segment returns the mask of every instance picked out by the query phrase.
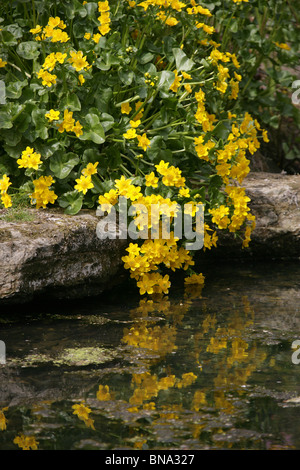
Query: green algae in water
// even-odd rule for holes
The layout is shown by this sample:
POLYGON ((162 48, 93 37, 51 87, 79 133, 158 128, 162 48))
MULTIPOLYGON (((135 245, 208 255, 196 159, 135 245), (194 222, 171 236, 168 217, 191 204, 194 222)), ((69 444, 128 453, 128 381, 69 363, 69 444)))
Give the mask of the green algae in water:
POLYGON ((52 362, 56 365, 84 366, 92 364, 102 364, 113 359, 116 354, 112 351, 103 348, 95 347, 87 347, 83 348, 73 348, 67 349, 56 359, 52 362))
POLYGON ((71 348, 63 350, 57 357, 52 357, 45 354, 31 354, 21 359, 16 359, 11 361, 10 364, 21 364, 22 367, 28 367, 37 366, 43 364, 52 364, 58 366, 87 366, 93 364, 102 364, 111 360, 115 357, 116 353, 107 349, 96 347, 85 347, 71 348))
POLYGON ((0 433, 0 449, 16 449, 13 439, 21 433, 35 437, 41 449, 231 449, 300 449, 299 425, 300 421, 299 384, 300 365, 293 364, 291 346, 300 331, 299 293, 295 286, 300 285, 300 269, 296 265, 291 269, 277 266, 275 273, 261 268, 221 268, 210 283, 209 275, 203 293, 187 292, 153 302, 148 300, 132 301, 120 297, 119 304, 107 301, 99 307, 97 301, 85 302, 83 306, 70 307, 65 316, 43 315, 31 322, 3 324, 2 336, 7 345, 8 359, 7 365, 0 368, 0 408, 8 408, 3 412, 7 420, 6 429, 0 433), (82 403, 82 415, 74 415, 73 407, 82 403), (96 323, 97 316, 107 320, 96 323), (22 359, 26 357, 26 367, 22 367, 22 359))

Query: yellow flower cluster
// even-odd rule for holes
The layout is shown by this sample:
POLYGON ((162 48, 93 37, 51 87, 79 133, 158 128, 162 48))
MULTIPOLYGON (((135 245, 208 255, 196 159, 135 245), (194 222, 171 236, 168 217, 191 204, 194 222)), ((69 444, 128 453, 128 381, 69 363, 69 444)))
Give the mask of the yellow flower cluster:
POLYGON ((83 52, 81 51, 75 52, 77 51, 71 51, 70 53, 70 57, 68 60, 68 61, 77 72, 82 71, 82 70, 90 67, 88 61, 86 60, 86 56, 83 56, 83 52))
POLYGON ((75 180, 77 184, 76 184, 74 188, 78 191, 84 193, 82 194, 86 194, 88 190, 93 188, 95 186, 92 182, 92 175, 97 173, 97 167, 99 163, 100 162, 96 162, 95 164, 90 163, 82 170, 80 178, 79 178, 75 180))
POLYGON ((41 177, 33 181, 34 186, 35 190, 30 196, 32 204, 36 203, 36 208, 46 208, 48 203, 54 204, 54 203, 58 196, 50 188, 54 182, 53 178, 50 176, 41 176, 41 177))
MULTIPOLYGON (((156 14, 157 19, 168 26, 175 26, 179 23, 179 19, 174 16, 170 13, 173 10, 174 13, 180 13, 186 8, 186 12, 190 15, 200 15, 208 17, 211 17, 212 15, 209 9, 205 8, 200 5, 199 6, 195 0, 190 0, 191 7, 187 8, 187 4, 182 2, 179 0, 146 0, 138 4, 138 6, 143 8, 146 12, 150 6, 159 8, 159 10, 156 14)), ((196 21, 195 25, 198 28, 202 28, 204 32, 208 34, 212 34, 215 32, 215 28, 204 23, 196 21)), ((129 1, 129 5, 134 8, 136 2, 129 1)))
POLYGON ((160 378, 155 374, 152 374, 148 371, 141 373, 134 373, 132 376, 132 383, 134 390, 128 402, 136 408, 130 408, 129 411, 138 411, 138 407, 143 405, 143 409, 151 410, 155 410, 155 402, 144 403, 156 397, 157 397, 160 391, 169 389, 175 387, 180 389, 191 385, 197 380, 197 376, 191 372, 183 374, 182 375, 181 379, 177 379, 174 375, 170 375, 160 378))
MULTIPOLYGON (((66 108, 64 111, 64 115, 63 120, 58 126, 58 131, 61 133, 65 132, 63 131, 70 132, 74 132, 78 138, 82 133, 83 135, 82 126, 78 120, 75 124, 75 120, 73 117, 73 112, 67 110, 66 108)), ((57 115, 57 111, 55 112, 54 110, 50 110, 49 114, 45 115, 52 120, 56 120, 55 118, 57 115)))
POLYGON ((7 420, 4 414, 4 410, 5 411, 9 408, 5 407, 0 410, 0 429, 1 431, 6 430, 7 424, 7 420))
MULTIPOLYGON (((169 198, 165 198, 159 194, 142 195, 141 187, 133 184, 131 179, 123 176, 115 181, 115 187, 103 195, 100 195, 98 200, 102 210, 109 211, 110 205, 115 206, 118 202, 121 195, 132 202, 133 221, 139 230, 144 230, 150 235, 143 242, 141 246, 137 243, 130 243, 126 250, 128 254, 123 256, 124 268, 130 270, 130 277, 135 279, 141 295, 168 294, 171 283, 168 274, 162 275, 159 271, 161 267, 173 271, 180 269, 187 271, 194 263, 191 254, 183 247, 178 245, 178 239, 175 239, 173 231, 167 232, 167 237, 164 238, 164 221, 160 219, 160 215, 168 215, 171 224, 178 211, 176 203, 169 198)), ((160 183, 167 187, 174 187, 179 189, 178 194, 182 197, 189 197, 189 190, 185 186, 185 180, 179 169, 162 160, 156 167, 157 174, 152 172, 145 176, 145 187, 156 189, 160 183)), ((216 244, 217 238, 215 232, 212 236, 207 233, 204 245, 208 248, 216 244)), ((193 200, 188 202, 191 207, 191 215, 194 216, 198 208, 193 200)), ((200 274, 197 283, 203 284, 204 278, 200 274)), ((195 282, 197 276, 190 280, 190 285, 195 282)))
POLYGON ((21 434, 21 435, 14 438, 13 443, 17 445, 23 450, 37 450, 39 442, 37 442, 34 436, 26 436, 23 434, 21 434))
MULTIPOLYGON (((233 119, 237 116, 228 112, 228 119, 232 121, 232 127, 226 143, 223 149, 215 150, 215 144, 212 140, 205 141, 205 136, 196 137, 194 140, 196 152, 199 158, 211 163, 214 166, 217 173, 222 179, 225 185, 225 193, 227 193, 227 205, 222 205, 216 208, 212 208, 208 211, 212 216, 212 221, 220 229, 229 229, 230 232, 235 232, 241 228, 246 221, 252 224, 246 227, 245 238, 242 246, 248 246, 250 240, 250 236, 255 227, 255 218, 250 214, 250 210, 247 204, 251 201, 245 194, 245 189, 235 186, 235 183, 230 184, 230 180, 237 181, 241 184, 244 179, 250 171, 250 160, 246 158, 246 150, 253 154, 260 148, 260 143, 258 139, 258 131, 262 131, 259 124, 249 113, 246 113, 244 118, 240 125, 233 119), (214 149, 213 153, 209 152, 214 149)), ((204 248, 209 242, 209 236, 206 230, 204 241, 204 248)), ((204 94, 201 91, 197 98, 201 104, 204 100, 204 94)), ((268 141, 267 131, 263 130, 262 135, 264 141, 268 141)))
POLYGON ((45 86, 51 87, 53 84, 57 84, 56 83, 57 76, 54 74, 52 74, 42 68, 37 74, 38 79, 42 79, 42 84, 45 86))
MULTIPOLYGON (((137 129, 141 124, 141 119, 143 115, 143 103, 139 101, 135 105, 135 112, 132 118, 129 122, 130 127, 127 130, 123 135, 124 139, 128 140, 137 139, 138 143, 138 147, 143 149, 145 152, 150 146, 150 141, 147 136, 145 132, 141 135, 137 133, 137 129)), ((121 114, 128 114, 132 111, 132 107, 131 107, 129 102, 122 102, 121 105, 121 114)))
POLYGON ((8 208, 12 206, 11 198, 7 193, 7 191, 9 187, 12 183, 11 183, 9 178, 5 173, 0 180, 0 187, 1 197, 1 201, 5 208, 8 208))
POLYGON ((27 147, 26 148, 22 153, 21 158, 17 160, 17 161, 19 168, 31 168, 37 170, 42 163, 41 158, 41 154, 35 152, 33 148, 27 147))
MULTIPOLYGON (((42 85, 50 87, 54 84, 56 84, 57 75, 51 73, 54 69, 57 63, 63 64, 67 57, 66 53, 57 52, 50 54, 46 57, 42 67, 37 74, 37 78, 42 79, 42 85)), ((76 71, 78 72, 89 69, 91 67, 88 62, 82 51, 71 51, 70 56, 67 60, 76 71)), ((78 78, 81 85, 86 81, 81 73, 78 78)))
POLYGON ((81 404, 76 404, 72 406, 72 410, 73 408, 74 410, 73 414, 77 415, 80 420, 84 421, 87 427, 91 427, 94 431, 95 430, 94 425, 94 420, 92 420, 89 416, 90 412, 91 414, 91 409, 88 407, 83 404, 85 403, 79 403, 81 404))
POLYGON ((195 114, 196 121, 200 123, 205 134, 207 132, 213 131, 214 127, 214 125, 213 125, 216 120, 216 116, 213 114, 209 114, 206 109, 205 105, 205 101, 206 99, 205 94, 201 88, 199 91, 195 93, 195 97, 197 102, 197 110, 195 114))
POLYGON ((68 42, 70 38, 66 32, 61 30, 66 29, 66 26, 62 20, 58 17, 50 17, 48 23, 44 29, 39 25, 35 25, 37 26, 29 31, 35 36, 35 40, 38 41, 44 40, 51 37, 51 42, 56 43, 54 42, 59 42, 63 43, 68 42))
POLYGON ((106 0, 107 1, 102 1, 98 2, 98 11, 100 12, 100 16, 98 18, 99 23, 100 21, 100 25, 98 28, 99 31, 102 36, 106 35, 110 30, 110 25, 111 21, 110 16, 110 9, 108 1, 106 0))
POLYGON ((125 269, 129 269, 131 277, 135 279, 141 295, 148 294, 148 295, 157 294, 167 294, 171 284, 169 279, 169 275, 163 275, 157 272, 161 265, 173 271, 177 269, 182 269, 186 270, 191 266, 195 264, 189 252, 182 247, 178 248, 176 240, 172 238, 169 240, 156 239, 152 240, 145 240, 141 247, 136 243, 131 243, 127 249, 128 253, 122 259, 125 269))
POLYGON ((173 83, 171 84, 170 89, 172 91, 176 94, 181 85, 183 85, 186 91, 186 92, 191 93, 192 89, 192 88, 189 84, 185 84, 184 82, 184 78, 185 79, 191 80, 192 79, 191 75, 183 71, 182 72, 180 75, 176 69, 174 69, 175 78, 173 83))
POLYGON ((61 64, 63 64, 67 55, 66 53, 57 52, 55 53, 51 53, 46 57, 44 62, 42 68, 50 71, 50 72, 54 70, 55 67, 57 62, 61 64))

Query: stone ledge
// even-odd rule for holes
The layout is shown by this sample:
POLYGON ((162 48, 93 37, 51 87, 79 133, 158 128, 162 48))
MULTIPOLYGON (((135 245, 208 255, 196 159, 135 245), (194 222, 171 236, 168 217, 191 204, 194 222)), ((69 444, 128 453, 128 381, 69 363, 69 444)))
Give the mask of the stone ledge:
MULTIPOLYGON (((123 270, 121 258, 127 244, 127 240, 99 240, 96 234, 96 227, 99 220, 94 211, 83 211, 75 216, 67 216, 59 210, 43 210, 37 211, 33 209, 35 216, 32 222, 8 222, 0 221, 0 303, 29 301, 37 295, 51 296, 55 298, 81 298, 99 294, 127 278, 127 272, 123 270)), ((243 183, 247 193, 251 200, 250 206, 257 219, 257 226, 253 234, 251 243, 248 249, 241 249, 241 241, 221 232, 217 249, 199 253, 198 259, 216 260, 229 259, 300 259, 300 176, 291 176, 279 174, 259 173, 251 173, 243 183)))
POLYGON ((0 298, 2 302, 7 301, 19 302, 31 300, 35 294, 51 293, 54 297, 73 298, 100 294, 119 280, 119 272, 122 263, 121 259, 126 244, 125 240, 99 240, 96 234, 96 227, 99 219, 94 212, 84 211, 75 216, 67 216, 59 210, 46 210, 36 211, 34 221, 28 222, 0 222, 0 298))
POLYGON ((243 183, 247 194, 251 200, 249 204, 251 211, 256 217, 256 227, 252 235, 252 241, 247 249, 241 249, 241 241, 236 239, 232 236, 223 233, 219 233, 219 238, 218 249, 209 253, 214 258, 229 258, 261 260, 272 259, 300 259, 300 176, 268 173, 261 173, 250 173, 243 183))

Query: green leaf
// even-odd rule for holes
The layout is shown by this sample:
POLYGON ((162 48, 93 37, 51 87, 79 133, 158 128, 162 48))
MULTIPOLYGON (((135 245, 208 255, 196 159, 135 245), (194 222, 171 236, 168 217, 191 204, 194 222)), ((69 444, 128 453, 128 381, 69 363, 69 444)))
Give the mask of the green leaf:
POLYGON ((23 31, 21 27, 17 24, 12 24, 5 27, 5 30, 10 32, 14 37, 18 39, 22 38, 23 34, 23 31))
POLYGON ((38 43, 33 41, 29 41, 25 42, 21 42, 18 46, 16 50, 19 56, 25 59, 29 60, 33 60, 38 58, 40 54, 39 47, 40 47, 38 43))
POLYGON ((141 56, 138 60, 139 63, 142 64, 146 64, 152 61, 155 56, 153 56, 155 55, 149 52, 147 52, 141 56))
POLYGON ((83 135, 80 136, 79 139, 84 141, 86 140, 90 140, 97 144, 101 144, 105 142, 105 135, 103 127, 97 115, 92 113, 90 113, 85 116, 85 120, 86 124, 84 127, 83 131, 83 135))
POLYGON ((8 84, 6 87, 6 97, 12 99, 17 99, 21 97, 23 88, 27 85, 28 85, 28 81, 26 80, 22 81, 17 81, 8 83, 8 84))
POLYGON ((48 138, 48 131, 47 124, 45 116, 45 110, 41 109, 34 109, 32 112, 32 120, 35 126, 35 132, 37 137, 39 137, 44 140, 48 138))
POLYGON ((105 132, 106 132, 112 128, 115 122, 113 116, 110 116, 112 115, 106 113, 102 113, 101 118, 100 116, 101 123, 103 127, 105 132))
POLYGON ((2 41, 4 45, 9 46, 13 46, 17 45, 17 41, 13 34, 11 32, 3 30, 1 33, 2 35, 2 41))
POLYGON ((81 210, 83 202, 83 195, 82 195, 75 190, 66 193, 59 198, 58 202, 60 206, 61 207, 65 209, 65 213, 69 215, 75 215, 81 210))
POLYGON ((131 85, 133 81, 134 77, 134 72, 128 69, 120 69, 119 72, 119 77, 122 83, 127 86, 131 85))
POLYGON ((47 139, 47 142, 38 141, 35 144, 36 151, 42 154, 44 158, 48 159, 50 157, 56 152, 63 146, 62 142, 56 139, 47 139))
POLYGON ((157 88, 160 90, 168 91, 170 87, 173 83, 175 79, 175 75, 174 72, 168 71, 163 71, 157 74, 159 78, 157 84, 157 88))
POLYGON ((63 107, 61 108, 66 108, 70 111, 80 111, 81 109, 81 103, 76 93, 70 93, 68 92, 64 98, 63 98, 61 106, 63 107))
POLYGON ((96 163, 97 161, 99 162, 100 156, 99 152, 96 149, 90 148, 84 151, 82 159, 84 164, 86 165, 89 163, 96 163))
POLYGON ((87 11, 83 5, 77 0, 66 1, 66 0, 63 2, 63 6, 66 12, 66 17, 71 20, 75 18, 76 15, 78 15, 82 18, 86 17, 87 15, 87 11))
POLYGON ((11 117, 8 113, 3 111, 2 113, 0 110, 0 129, 9 129, 13 127, 12 120, 11 122, 11 117))
POLYGON ((174 48, 172 49, 176 64, 176 67, 177 71, 188 71, 192 69, 195 64, 192 60, 188 58, 186 54, 179 48, 174 48))
POLYGON ((70 152, 66 153, 59 151, 50 158, 50 169, 54 174, 57 178, 62 179, 66 178, 77 164, 78 164, 80 160, 78 156, 74 153, 70 152))

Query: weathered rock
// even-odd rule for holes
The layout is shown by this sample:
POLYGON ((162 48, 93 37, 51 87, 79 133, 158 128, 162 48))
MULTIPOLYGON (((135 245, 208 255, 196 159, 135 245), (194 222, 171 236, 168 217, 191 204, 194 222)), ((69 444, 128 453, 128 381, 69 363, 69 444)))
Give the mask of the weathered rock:
POLYGON ((233 237, 222 232, 219 233, 218 249, 209 253, 210 256, 221 258, 252 258, 253 260, 264 259, 295 259, 300 258, 300 176, 294 175, 263 173, 250 173, 243 183, 247 194, 251 200, 249 204, 251 211, 256 217, 256 227, 252 235, 252 241, 247 249, 241 249, 241 240, 233 237))
MULTIPOLYGON (((75 216, 66 216, 60 210, 34 211, 34 220, 30 222, 10 222, 0 221, 0 303, 28 301, 38 294, 56 298, 76 298, 99 294, 127 278, 127 273, 123 270, 121 258, 128 241, 116 239, 101 240, 97 237, 96 228, 99 219, 94 211, 83 211, 75 216)), ((251 200, 250 206, 257 219, 257 226, 252 236, 252 241, 248 249, 242 249, 242 242, 231 234, 219 233, 218 249, 199 253, 199 258, 203 257, 211 260, 240 258, 265 259, 296 259, 300 257, 300 176, 263 173, 251 173, 243 183, 251 200)))
POLYGON ((82 211, 78 216, 69 216, 64 214, 59 210, 47 210, 37 211, 36 210, 34 220, 29 222, 0 222, 0 298, 2 302, 7 301, 21 302, 30 300, 35 294, 45 294, 53 297, 76 298, 99 294, 121 280, 119 271, 122 264, 121 259, 126 241, 115 239, 98 240, 96 229, 99 219, 94 212, 82 211))

